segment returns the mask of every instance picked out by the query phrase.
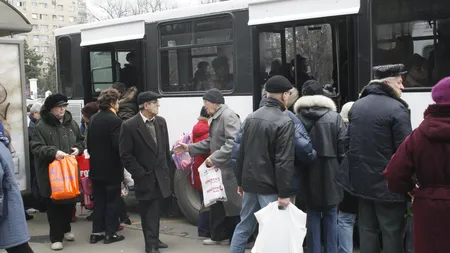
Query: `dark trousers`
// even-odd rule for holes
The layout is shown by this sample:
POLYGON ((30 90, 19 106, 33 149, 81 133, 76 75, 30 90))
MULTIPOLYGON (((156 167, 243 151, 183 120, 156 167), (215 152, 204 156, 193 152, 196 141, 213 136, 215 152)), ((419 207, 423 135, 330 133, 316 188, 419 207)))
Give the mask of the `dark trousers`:
POLYGON ((210 211, 211 233, 211 240, 215 241, 219 241, 231 239, 233 235, 235 229, 240 220, 240 216, 232 216, 230 217, 226 216, 225 209, 222 202, 218 202, 210 206, 210 211))
POLYGON ((47 216, 50 228, 50 241, 53 243, 58 242, 62 242, 64 237, 65 233, 71 232, 71 225, 70 225, 72 218, 72 212, 75 207, 75 203, 63 204, 54 203, 51 199, 47 199, 47 216))
POLYGON ((198 236, 210 238, 211 237, 211 233, 210 226, 211 225, 210 218, 210 212, 204 207, 203 200, 203 195, 202 191, 199 191, 200 201, 201 199, 202 206, 199 213, 198 220, 198 236))
POLYGON ((122 198, 121 197, 119 204, 120 205, 119 212, 119 217, 121 222, 123 222, 129 218, 128 214, 127 213, 127 206, 124 199, 122 198))
POLYGON ((394 203, 378 202, 359 198, 359 225, 360 247, 360 251, 366 253, 380 253, 379 233, 381 232, 383 241, 383 253, 394 253, 403 252, 403 234, 405 227, 405 223, 406 203, 394 203))
POLYGON ((10 248, 6 249, 6 252, 9 253, 34 253, 32 249, 30 247, 28 243, 26 243, 10 248))
POLYGON ((150 252, 152 246, 157 248, 159 241, 160 215, 161 206, 161 199, 157 199, 149 200, 139 200, 139 209, 141 220, 143 233, 144 235, 146 252, 150 252))
POLYGON ((119 217, 119 212, 121 197, 121 187, 120 183, 115 184, 99 181, 93 181, 93 195, 95 202, 93 215, 93 233, 100 233, 104 232, 108 235, 112 235, 116 233, 120 224, 119 217))

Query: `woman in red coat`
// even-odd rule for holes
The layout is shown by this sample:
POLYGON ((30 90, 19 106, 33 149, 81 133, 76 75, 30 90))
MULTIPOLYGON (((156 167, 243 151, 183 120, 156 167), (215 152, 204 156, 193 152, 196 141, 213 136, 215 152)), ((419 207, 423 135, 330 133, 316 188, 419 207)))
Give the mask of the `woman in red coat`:
POLYGON ((414 197, 413 207, 414 227, 414 247, 415 253, 450 253, 450 241, 447 237, 450 233, 450 76, 439 82, 432 90, 432 97, 436 104, 430 105, 424 113, 424 120, 418 128, 414 130, 408 138, 404 141, 395 154, 384 172, 390 191, 398 193, 411 193, 414 197), (417 181, 412 178, 416 177, 417 181))
MULTIPOLYGON (((208 138, 209 132, 209 126, 208 119, 209 121, 209 116, 204 107, 202 107, 198 121, 194 127, 192 131, 193 137, 193 144, 204 140, 208 138)), ((198 169, 204 162, 209 156, 209 154, 205 155, 201 155, 194 157, 193 171, 192 178, 192 184, 194 188, 198 190, 203 203, 202 187, 199 174, 198 169)), ((210 238, 210 228, 209 211, 200 210, 198 221, 198 236, 210 238)))

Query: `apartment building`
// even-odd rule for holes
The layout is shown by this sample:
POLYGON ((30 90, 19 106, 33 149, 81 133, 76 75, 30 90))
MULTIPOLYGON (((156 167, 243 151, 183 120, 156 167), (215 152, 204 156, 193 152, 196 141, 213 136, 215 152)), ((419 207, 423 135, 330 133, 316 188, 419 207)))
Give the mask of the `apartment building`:
POLYGON ((54 29, 77 24, 84 18, 83 14, 86 10, 86 4, 85 0, 8 0, 8 2, 20 11, 29 20, 33 27, 33 30, 29 33, 15 36, 27 40, 28 46, 43 56, 42 70, 46 71, 48 63, 54 58, 55 52, 55 48, 54 29))

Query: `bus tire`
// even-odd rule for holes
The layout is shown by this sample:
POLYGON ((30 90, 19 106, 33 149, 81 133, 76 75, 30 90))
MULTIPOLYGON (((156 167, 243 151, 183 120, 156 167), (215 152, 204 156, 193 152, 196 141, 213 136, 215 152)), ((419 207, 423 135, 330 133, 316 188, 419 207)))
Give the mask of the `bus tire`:
POLYGON ((175 194, 179 208, 185 217, 187 221, 193 225, 197 226, 198 220, 199 211, 201 207, 201 203, 199 193, 198 195, 198 190, 194 189, 191 184, 191 176, 189 171, 176 170, 175 174, 174 187, 175 194))

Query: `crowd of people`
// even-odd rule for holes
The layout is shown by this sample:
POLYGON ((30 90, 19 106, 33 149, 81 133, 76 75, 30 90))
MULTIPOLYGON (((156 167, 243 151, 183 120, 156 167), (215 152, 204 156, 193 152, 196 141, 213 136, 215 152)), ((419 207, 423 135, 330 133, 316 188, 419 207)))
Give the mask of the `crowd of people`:
MULTIPOLYGON (((202 164, 220 169, 227 198, 199 211, 198 235, 204 237, 203 245, 230 245, 230 253, 242 253, 255 242, 257 223, 254 213, 276 201, 281 208, 296 205, 307 213, 307 234, 305 242, 309 253, 353 253, 353 233, 357 218, 360 251, 364 253, 404 253, 404 235, 407 209, 413 200, 414 226, 414 253, 447 252, 450 242, 444 238, 450 227, 446 214, 450 209, 448 174, 450 170, 447 155, 450 150, 450 78, 445 78, 434 86, 431 93, 435 104, 430 105, 424 113, 424 120, 416 130, 412 130, 408 104, 402 98, 404 66, 400 64, 374 67, 374 78, 361 92, 358 100, 344 105, 340 112, 324 86, 314 79, 306 80, 298 91, 290 80, 280 75, 272 75, 265 84, 260 108, 246 118, 244 122, 225 102, 225 97, 217 88, 210 89, 203 96, 203 103, 197 123, 193 128, 193 144, 178 143, 173 152, 177 154, 187 152, 194 158, 192 184, 203 200, 202 187, 198 170, 202 164)), ((51 192, 48 167, 51 162, 70 156, 79 156, 86 149, 90 156, 90 168, 89 177, 93 183, 94 210, 92 215, 93 225, 90 243, 102 241, 106 244, 122 241, 125 237, 119 234, 121 222, 130 222, 121 194, 121 187, 129 171, 139 208, 146 253, 159 253, 159 249, 170 247, 159 239, 161 201, 171 195, 170 168, 173 164, 169 142, 167 124, 164 118, 158 115, 160 94, 149 91, 138 93, 135 88, 116 83, 110 88, 101 92, 98 101, 87 104, 82 110, 84 123, 81 129, 67 109, 68 98, 60 94, 50 95, 38 111, 39 105, 31 109, 29 126, 33 126, 30 144, 40 201, 45 203, 50 231, 51 248, 58 251, 64 248, 63 242, 76 240, 70 225, 77 198, 59 201, 50 198, 51 192)), ((13 211, 24 209, 13 171, 12 161, 8 149, 10 139, 0 127, 0 183, 0 248, 6 248, 7 252, 26 253, 33 252, 29 246, 25 214, 13 211)))

